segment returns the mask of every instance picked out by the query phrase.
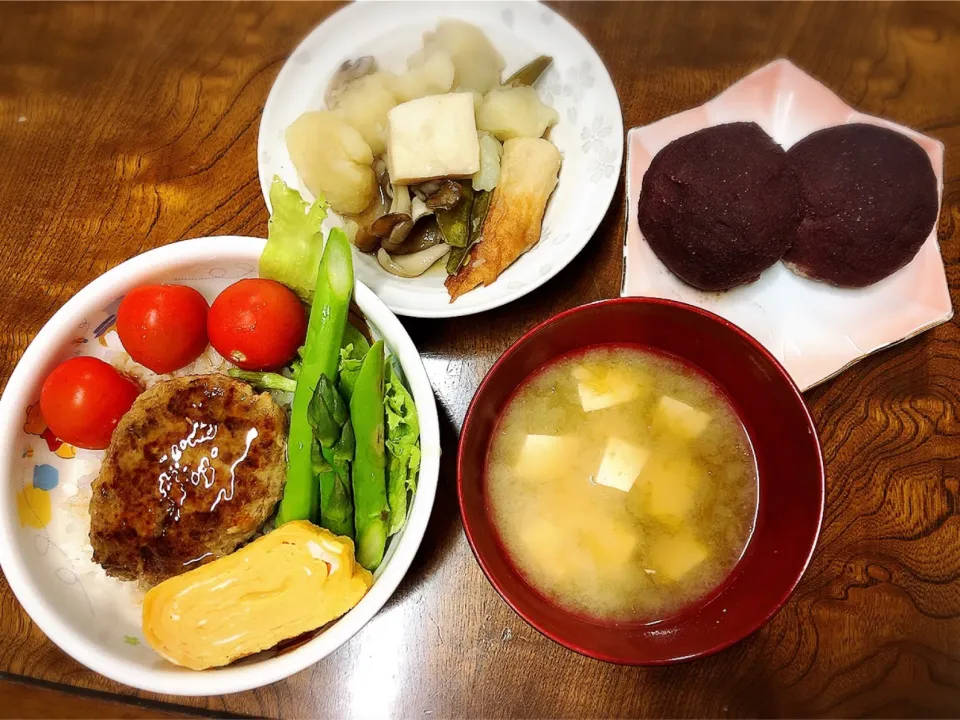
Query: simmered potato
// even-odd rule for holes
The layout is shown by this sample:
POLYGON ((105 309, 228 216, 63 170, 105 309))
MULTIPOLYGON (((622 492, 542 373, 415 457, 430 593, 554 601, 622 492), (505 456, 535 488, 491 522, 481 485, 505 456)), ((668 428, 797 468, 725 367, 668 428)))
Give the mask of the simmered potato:
POLYGON ((302 114, 286 131, 286 142, 292 161, 307 187, 315 195, 323 194, 333 209, 339 213, 359 213, 371 203, 375 196, 376 180, 372 166, 373 152, 360 133, 331 111, 313 111, 302 114))
POLYGON ((501 141, 521 137, 540 138, 548 127, 556 123, 559 117, 556 111, 542 102, 535 89, 528 87, 500 88, 492 90, 484 97, 484 101, 477 113, 477 128, 492 134, 501 141))
POLYGON ((338 97, 333 111, 351 126, 358 131, 370 148, 374 156, 380 156, 385 150, 385 137, 388 111, 398 103, 387 85, 392 80, 384 73, 376 73, 355 80, 348 84, 338 97))
POLYGON ((502 145, 491 135, 487 133, 479 133, 480 169, 473 177, 471 182, 475 191, 492 191, 499 182, 500 172, 500 159, 502 155, 502 145))
POLYGON ((429 95, 444 94, 449 92, 454 83, 455 67, 450 55, 440 49, 421 50, 408 60, 409 71, 403 75, 390 75, 389 88, 398 104, 429 95))
POLYGON ((448 19, 439 21, 436 31, 424 34, 424 50, 441 49, 452 58, 456 71, 453 87, 460 90, 474 90, 485 93, 499 83, 501 72, 505 66, 505 61, 490 42, 482 30, 466 22, 448 19))

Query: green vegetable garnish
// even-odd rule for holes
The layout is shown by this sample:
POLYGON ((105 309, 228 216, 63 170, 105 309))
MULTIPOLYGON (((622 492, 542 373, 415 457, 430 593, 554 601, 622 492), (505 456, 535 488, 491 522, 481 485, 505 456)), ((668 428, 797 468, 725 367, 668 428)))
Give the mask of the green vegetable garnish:
POLYGON ((226 371, 229 376, 246 382, 258 389, 263 390, 273 390, 285 392, 294 392, 296 388, 296 380, 277 373, 256 371, 247 371, 236 368, 231 368, 226 371))
POLYGON ((308 420, 308 407, 321 376, 335 377, 339 364, 341 346, 354 283, 354 274, 350 244, 345 234, 335 227, 330 233, 317 274, 313 305, 310 314, 300 370, 291 411, 288 445, 288 466, 287 479, 277 519, 277 525, 293 520, 304 519, 316 522, 320 520, 320 492, 312 471, 311 452, 313 433, 308 420))
POLYGON ((356 381, 363 363, 363 359, 366 355, 368 351, 360 351, 353 344, 349 344, 345 348, 341 349, 340 372, 338 383, 338 387, 342 395, 349 400, 353 394, 356 381))
POLYGON ((279 177, 275 177, 270 189, 270 200, 273 212, 268 224, 268 240, 259 262, 259 276, 279 281, 298 294, 303 299, 309 303, 313 295, 323 248, 321 225, 327 214, 328 205, 322 196, 309 206, 298 191, 287 186, 279 177))
POLYGON ((543 55, 536 58, 529 63, 518 70, 505 81, 504 87, 533 86, 552 63, 552 57, 543 55))
POLYGON ((360 354, 361 359, 370 350, 370 343, 360 330, 356 328, 353 324, 348 322, 344 332, 343 345, 343 349, 352 344, 360 354))
POLYGON ((419 442, 420 437, 418 416, 413 399, 402 381, 399 371, 395 368, 396 358, 392 357, 387 367, 384 404, 386 421, 387 491, 390 514, 389 535, 393 535, 403 527, 407 517, 408 499, 415 492, 421 457, 419 442))
POLYGON ((470 232, 470 220, 474 197, 474 191, 471 183, 465 181, 461 184, 461 196, 458 202, 448 210, 440 209, 436 210, 436 220, 445 242, 455 248, 466 248, 468 243, 470 232))
POLYGON ((342 396, 349 402, 352 395, 354 386, 362 364, 363 359, 369 351, 370 345, 367 339, 356 327, 348 323, 345 329, 343 344, 340 353, 339 373, 337 386, 342 396))
POLYGON ((447 273, 451 275, 457 274, 469 255, 469 251, 479 240, 483 225, 489 210, 492 195, 491 191, 480 191, 475 194, 470 216, 470 227, 467 245, 462 248, 453 248, 448 256, 446 266, 447 273))
POLYGON ((388 521, 390 517, 386 488, 384 436, 384 346, 381 340, 371 347, 364 360, 350 402, 350 411, 356 438, 356 449, 353 468, 353 493, 355 506, 356 548, 357 561, 368 570, 374 571, 382 561, 388 534, 388 521))

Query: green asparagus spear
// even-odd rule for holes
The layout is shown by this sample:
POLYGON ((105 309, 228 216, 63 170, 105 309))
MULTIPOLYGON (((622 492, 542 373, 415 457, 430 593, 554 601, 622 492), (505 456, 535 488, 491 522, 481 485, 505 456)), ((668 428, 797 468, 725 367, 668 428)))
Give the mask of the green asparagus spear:
POLYGON ((337 534, 354 538, 354 506, 352 497, 350 468, 355 452, 355 440, 351 422, 348 418, 337 441, 330 450, 323 449, 323 456, 330 460, 331 470, 319 476, 321 491, 321 525, 337 534))
POLYGON ((350 408, 356 440, 356 449, 353 468, 353 490, 355 511, 357 561, 369 571, 375 570, 382 560, 388 533, 389 508, 386 491, 384 436, 384 348, 382 340, 372 346, 365 358, 351 398, 350 408))
POLYGON ((322 473, 331 471, 332 467, 324 457, 323 457, 320 445, 315 442, 311 444, 311 453, 312 471, 315 476, 320 476, 322 473))
POLYGON ((354 441, 346 403, 332 382, 326 375, 321 375, 308 408, 308 419, 313 429, 325 467, 317 475, 320 488, 320 525, 339 535, 345 535, 352 538, 354 534, 353 517, 353 505, 350 488, 349 464, 353 457, 354 441))
POLYGON ((311 448, 314 441, 312 430, 308 420, 308 406, 321 375, 335 378, 339 363, 339 355, 354 283, 354 275, 350 244, 345 234, 340 229, 333 229, 330 233, 319 268, 299 375, 292 405, 288 445, 288 460, 287 479, 277 519, 277 525, 293 520, 305 519, 317 522, 320 518, 320 492, 312 471, 311 448))
POLYGON ((274 390, 286 392, 294 392, 296 387, 296 380, 273 372, 247 371, 236 368, 231 368, 226 372, 229 376, 246 382, 260 390, 274 390))
POLYGON ((348 407, 328 376, 324 374, 320 378, 308 407, 308 419, 314 430, 314 435, 324 449, 331 449, 339 438, 343 427, 348 417, 348 407))

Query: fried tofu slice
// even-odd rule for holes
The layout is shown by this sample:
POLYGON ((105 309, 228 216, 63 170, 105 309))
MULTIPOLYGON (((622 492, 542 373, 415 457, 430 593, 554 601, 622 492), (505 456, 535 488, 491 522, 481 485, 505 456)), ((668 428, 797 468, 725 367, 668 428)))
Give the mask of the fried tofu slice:
POLYGON ((507 140, 503 147, 500 182, 494 192, 490 208, 484 223, 480 240, 470 252, 470 258, 458 274, 448 277, 446 285, 452 302, 465 293, 481 285, 488 285, 495 281, 503 271, 539 241, 542 222, 547 202, 557 183, 561 157, 557 148, 545 139, 524 137, 507 140))

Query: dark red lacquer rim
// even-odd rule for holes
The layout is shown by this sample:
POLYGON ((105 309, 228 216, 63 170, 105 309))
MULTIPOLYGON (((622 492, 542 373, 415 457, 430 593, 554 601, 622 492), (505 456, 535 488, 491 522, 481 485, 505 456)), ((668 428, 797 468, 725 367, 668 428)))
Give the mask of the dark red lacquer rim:
POLYGON ((472 430, 479 405, 491 380, 503 364, 547 328, 574 314, 599 307, 629 304, 659 305, 699 315, 726 328, 747 342, 775 371, 790 390, 806 421, 813 438, 818 438, 815 427, 800 390, 778 360, 754 338, 736 325, 706 310, 675 301, 653 298, 628 297, 596 301, 564 311, 542 322, 527 332, 501 355, 484 377, 469 406, 461 432, 457 460, 457 484, 458 502, 463 526, 472 551, 486 577, 509 606, 528 623, 548 638, 583 655, 608 662, 627 665, 666 665, 711 655, 727 648, 748 636, 765 624, 785 603, 809 566, 821 531, 825 496, 825 472, 820 442, 814 442, 819 473, 819 518, 809 544, 807 555, 795 578, 785 586, 775 602, 770 603, 765 612, 757 614, 740 631, 721 641, 706 645, 697 651, 663 659, 635 658, 608 655, 590 648, 583 647, 546 627, 532 614, 521 610, 511 598, 509 590, 503 587, 491 571, 483 555, 478 551, 475 536, 475 519, 467 509, 464 499, 464 445, 472 430))

